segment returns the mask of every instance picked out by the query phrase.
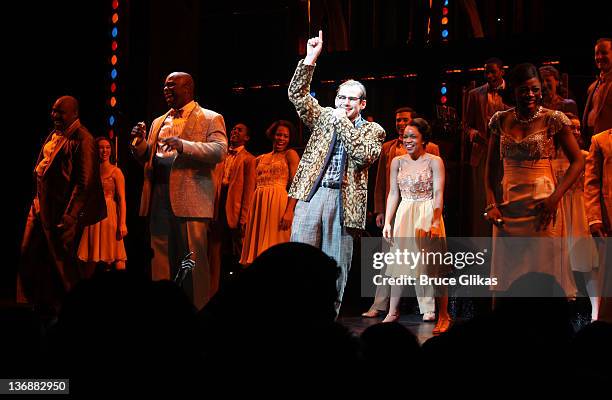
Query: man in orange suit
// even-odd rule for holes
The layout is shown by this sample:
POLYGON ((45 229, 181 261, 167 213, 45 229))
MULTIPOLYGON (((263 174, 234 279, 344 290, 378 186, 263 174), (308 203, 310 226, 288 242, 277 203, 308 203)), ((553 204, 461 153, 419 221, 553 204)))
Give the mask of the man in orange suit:
POLYGON ((34 176, 36 183, 36 193, 31 205, 21 247, 21 262, 17 279, 17 303, 30 303, 41 308, 41 313, 51 316, 57 311, 64 296, 85 274, 77 264, 76 249, 83 227, 98 222, 106 217, 106 207, 99 172, 98 156, 93 137, 84 125, 80 123, 78 102, 73 96, 63 96, 56 100, 50 113, 55 128, 48 136, 40 152, 34 171, 34 176))
POLYGON ((489 139, 488 128, 489 121, 495 112, 505 110, 510 107, 504 103, 504 94, 508 89, 503 78, 504 73, 503 62, 497 58, 491 58, 485 61, 485 76, 487 83, 469 91, 465 114, 463 118, 471 142, 470 163, 472 170, 471 182, 472 186, 471 217, 471 236, 478 237, 489 237, 492 233, 491 225, 481 216, 486 205, 486 197, 484 189, 484 173, 489 139))
MULTIPOLYGON (((609 247, 606 242, 612 234, 612 129, 608 129, 592 137, 589 154, 586 161, 585 174, 585 186, 584 191, 586 211, 591 233, 595 237, 601 238, 604 242, 603 253, 609 247)), ((612 255, 608 254, 600 254, 601 266, 599 273, 602 296, 599 313, 599 319, 612 322, 612 277, 612 269, 606 266, 611 263, 605 261, 612 255)))
POLYGON ((214 172, 215 186, 215 212, 211 230, 209 245, 209 260, 212 270, 221 271, 221 283, 236 266, 241 255, 247 219, 255 186, 255 157, 244 147, 250 138, 250 129, 245 123, 238 123, 232 129, 230 135, 230 145, 226 159, 217 165, 214 172))
POLYGON ((191 251, 195 267, 185 283, 185 289, 197 308, 202 308, 217 290, 219 272, 211 270, 208 263, 207 238, 208 225, 213 216, 215 190, 212 175, 215 165, 223 160, 227 151, 227 142, 224 119, 219 113, 200 107, 194 100, 194 81, 188 73, 174 72, 166 78, 163 91, 169 110, 153 121, 147 139, 144 124, 139 124, 132 129, 132 154, 144 167, 144 181, 139 215, 149 217, 153 258, 151 264, 152 280, 172 279, 179 269, 182 258, 191 251))
POLYGON ((583 139, 586 146, 589 147, 591 136, 596 133, 612 128, 612 38, 601 38, 596 42, 595 49, 595 63, 600 72, 597 80, 590 85, 587 92, 587 101, 585 107, 582 121, 583 133, 583 139))

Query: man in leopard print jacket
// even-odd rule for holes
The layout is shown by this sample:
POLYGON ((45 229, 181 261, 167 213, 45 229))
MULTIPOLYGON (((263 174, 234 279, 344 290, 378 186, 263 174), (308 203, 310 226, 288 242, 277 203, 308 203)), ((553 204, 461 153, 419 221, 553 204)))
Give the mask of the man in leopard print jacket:
POLYGON ((353 238, 346 229, 365 229, 367 198, 368 168, 378 158, 386 133, 380 125, 367 121, 360 116, 366 105, 366 90, 362 84, 351 79, 339 86, 335 100, 335 108, 321 106, 310 94, 310 86, 316 61, 322 50, 323 38, 320 30, 319 37, 308 39, 306 59, 300 61, 289 86, 288 94, 302 121, 312 132, 290 188, 289 196, 298 200, 292 227, 291 241, 307 243, 320 248, 338 263, 340 271, 337 283, 338 297, 335 309, 338 314, 352 259, 353 238))

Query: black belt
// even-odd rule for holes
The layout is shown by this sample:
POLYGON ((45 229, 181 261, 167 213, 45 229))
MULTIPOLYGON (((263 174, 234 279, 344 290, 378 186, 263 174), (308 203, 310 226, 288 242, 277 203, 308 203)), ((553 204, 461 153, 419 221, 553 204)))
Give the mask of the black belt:
POLYGON ((334 189, 340 189, 340 182, 322 182, 321 185, 322 187, 334 189))

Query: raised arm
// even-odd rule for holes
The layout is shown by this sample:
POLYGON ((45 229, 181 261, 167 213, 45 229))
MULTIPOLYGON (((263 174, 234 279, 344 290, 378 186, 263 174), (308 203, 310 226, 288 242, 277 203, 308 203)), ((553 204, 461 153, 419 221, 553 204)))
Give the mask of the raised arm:
MULTIPOLYGON (((150 150, 151 146, 146 139, 146 126, 144 122, 140 122, 134 126, 131 133, 130 142, 131 151, 135 159, 142 165, 146 163, 148 159, 150 154, 150 150)), ((151 135, 151 132, 148 133, 151 135)))
POLYGON ((319 31, 319 36, 308 40, 306 57, 298 65, 290 83, 288 90, 289 99, 293 103, 300 118, 307 127, 312 128, 315 120, 320 116, 321 108, 317 100, 310 95, 310 85, 314 71, 314 67, 317 59, 322 51, 323 41, 323 36, 322 31, 319 31))

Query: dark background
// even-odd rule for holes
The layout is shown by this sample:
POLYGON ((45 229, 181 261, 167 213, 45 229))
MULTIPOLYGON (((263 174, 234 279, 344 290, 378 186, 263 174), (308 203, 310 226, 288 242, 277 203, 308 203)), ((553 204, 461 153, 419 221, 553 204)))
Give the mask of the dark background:
MULTIPOLYGON (((428 1, 384 0, 312 0, 310 33, 324 29, 326 48, 319 61, 312 88, 322 105, 331 105, 336 84, 347 78, 363 79, 369 92, 366 112, 394 135, 393 109, 410 104, 428 119, 433 119, 441 82, 447 82, 449 105, 461 109, 461 89, 472 81, 482 85, 483 72, 466 72, 467 68, 480 67, 486 58, 497 55, 509 66, 519 62, 559 61, 558 68, 569 75, 570 91, 582 110, 587 85, 594 79, 593 46, 597 37, 610 36, 608 15, 598 1, 565 2, 542 0, 472 1, 479 13, 483 36, 476 38, 463 1, 449 0, 449 41, 440 41, 441 1, 435 1, 430 13, 428 1), (410 73, 418 74, 411 78, 379 79, 410 73), (431 35, 426 34, 427 19, 431 14, 431 35), (447 69, 463 69, 462 73, 446 74, 447 69)), ((298 120, 286 96, 286 86, 302 54, 309 31, 306 0, 251 1, 210 1, 180 0, 167 1, 119 0, 118 126, 115 132, 119 139, 119 164, 126 175, 129 235, 126 241, 131 267, 138 268, 147 262, 146 225, 137 215, 143 173, 126 151, 130 128, 141 119, 149 125, 154 117, 166 111, 161 91, 165 75, 176 70, 190 72, 196 80, 196 100, 204 106, 224 114, 228 130, 239 120, 253 126, 254 136, 249 146, 254 153, 269 151, 270 145, 262 134, 274 119, 298 120)), ((112 0, 80 2, 72 1, 10 4, 4 15, 13 22, 5 25, 5 67, 4 104, 10 128, 5 133, 5 169, 9 176, 6 192, 8 217, 4 224, 8 233, 6 262, 2 269, 0 297, 11 298, 23 227, 33 192, 32 171, 42 142, 50 130, 49 110, 55 98, 70 93, 81 102, 81 120, 95 136, 108 134, 112 0)), ((461 234, 461 195, 458 136, 452 129, 446 132, 437 129, 435 140, 441 145, 451 179, 446 195, 446 216, 450 234, 461 234)))

